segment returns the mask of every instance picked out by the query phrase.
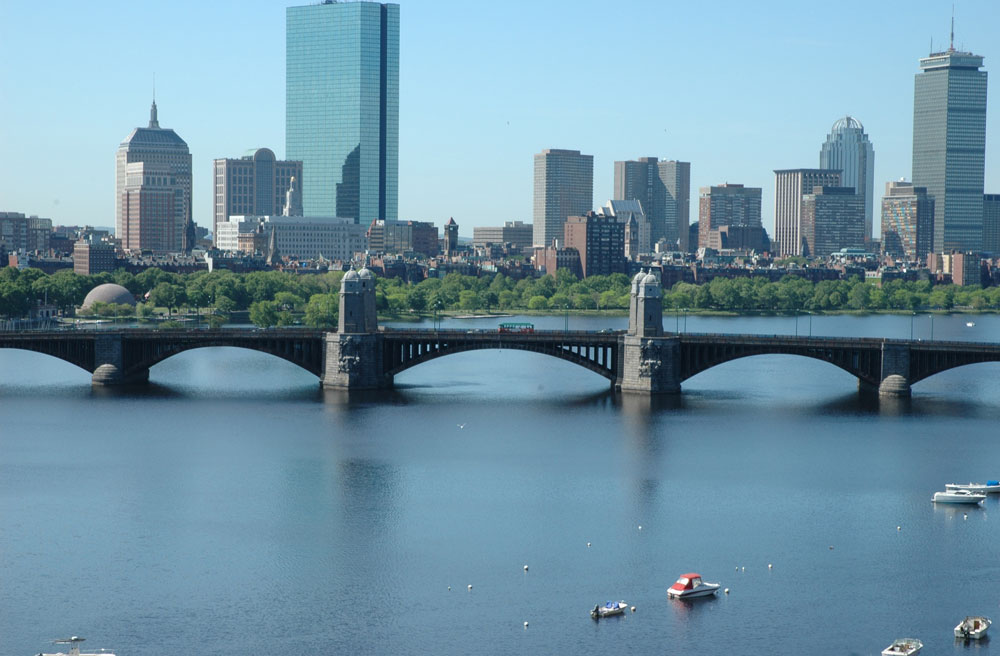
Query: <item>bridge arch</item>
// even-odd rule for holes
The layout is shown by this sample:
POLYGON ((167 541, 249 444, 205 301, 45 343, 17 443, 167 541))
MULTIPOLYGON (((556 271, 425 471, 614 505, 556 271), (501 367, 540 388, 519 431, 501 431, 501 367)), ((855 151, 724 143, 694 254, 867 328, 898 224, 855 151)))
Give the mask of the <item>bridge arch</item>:
POLYGON ((981 350, 967 344, 961 350, 951 351, 917 347, 911 347, 910 354, 910 384, 924 380, 942 372, 974 364, 1000 362, 1000 353, 985 345, 981 350))
POLYGON ((62 360, 78 367, 90 373, 94 371, 94 344, 93 340, 83 338, 51 339, 36 339, 30 334, 0 336, 0 349, 7 349, 27 351, 43 354, 62 360))

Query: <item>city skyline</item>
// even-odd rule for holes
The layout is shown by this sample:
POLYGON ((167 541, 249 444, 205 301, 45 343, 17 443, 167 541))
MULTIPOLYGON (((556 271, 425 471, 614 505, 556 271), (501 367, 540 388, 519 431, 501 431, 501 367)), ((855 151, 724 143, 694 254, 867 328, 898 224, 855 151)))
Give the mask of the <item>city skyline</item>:
MULTIPOLYGON (((474 227, 532 220, 532 155, 544 149, 571 149, 594 155, 594 209, 612 197, 613 161, 648 156, 692 162, 691 187, 733 182, 773 189, 773 170, 815 166, 815 150, 836 118, 849 114, 862 122, 877 152, 875 188, 911 174, 913 82, 920 58, 947 45, 951 6, 933 2, 916 3, 906 14, 852 2, 818 22, 794 12, 754 10, 737 3, 718 3, 721 13, 635 2, 616 7, 585 3, 566 21, 566 2, 538 8, 529 24, 517 4, 459 12, 457 3, 400 3, 400 100, 399 219, 442 222, 454 215, 468 237, 474 227), (646 66, 623 71, 606 52, 578 50, 568 59, 559 43, 608 29, 628 29, 646 66), (644 92, 644 112, 586 99, 613 75, 617 87, 635 86, 644 92), (779 83, 823 64, 825 94, 801 94, 779 83), (752 55, 794 50, 788 66, 745 65, 752 55), (656 62, 670 63, 669 52, 703 53, 683 66, 673 64, 658 73, 656 62), (639 83, 652 73, 669 76, 671 93, 639 83), (711 26, 717 28, 710 49, 701 45, 711 26), (723 75, 728 82, 715 89, 714 75, 723 75), (729 100, 735 92, 743 99, 736 109, 729 100)), ((1 209, 51 217, 56 224, 114 225, 113 152, 125 131, 144 122, 156 73, 160 119, 183 135, 193 155, 194 220, 204 228, 212 224, 211 161, 261 145, 271 145, 279 159, 287 159, 284 131, 284 15, 289 3, 207 7, 181 2, 170 13, 114 2, 87 8, 67 3, 45 12, 30 4, 5 3, 0 9, 0 23, 13 27, 0 49, 20 66, 2 73, 0 89, 8 100, 0 110, 0 140, 5 146, 0 192, 1 209), (164 28, 148 35, 149 56, 121 62, 113 37, 126 21, 155 19, 164 28), (54 164, 49 147, 73 142, 72 152, 54 164), (235 40, 266 44, 249 50, 232 49, 235 40), (190 33, 182 49, 175 46, 170 33, 190 33)), ((956 47, 982 54, 988 72, 1000 56, 1000 46, 991 35, 1000 13, 992 3, 968 1, 956 4, 956 47)), ((995 84, 988 101, 985 193, 1000 192, 1000 125, 995 84)), ((773 237, 773 194, 763 193, 763 224, 773 237)))

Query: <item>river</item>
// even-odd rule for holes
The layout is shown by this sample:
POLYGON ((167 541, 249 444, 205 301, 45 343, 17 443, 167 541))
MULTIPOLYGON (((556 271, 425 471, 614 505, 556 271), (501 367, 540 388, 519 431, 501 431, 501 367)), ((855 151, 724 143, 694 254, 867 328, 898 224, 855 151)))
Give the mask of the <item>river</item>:
MULTIPOLYGON (((54 650, 48 640, 70 634, 86 636, 86 648, 112 647, 119 656, 171 653, 502 654, 526 653, 877 654, 896 637, 918 636, 931 654, 991 651, 989 646, 954 642, 951 629, 967 614, 1000 618, 1000 498, 990 496, 981 508, 939 507, 929 500, 946 483, 1000 478, 1000 363, 949 370, 914 385, 912 400, 885 402, 858 394, 856 379, 830 364, 792 356, 757 356, 720 365, 684 382, 682 395, 656 399, 611 394, 606 379, 567 362, 520 351, 476 351, 440 358, 399 374, 392 392, 353 394, 319 390, 316 377, 280 359, 235 348, 188 351, 153 367, 146 390, 91 390, 87 372, 40 354, 0 349, 0 654, 15 656, 54 650), (698 603, 667 601, 666 588, 689 570, 730 590, 698 603), (625 616, 593 622, 588 609, 613 598, 637 607, 625 616)), ((927 316, 664 317, 668 331, 857 336, 994 341, 1000 340, 1000 316, 941 315, 927 316)), ((627 318, 548 317, 508 318, 554 329, 624 328, 627 318)), ((499 319, 443 320, 443 327, 490 328, 499 319)))

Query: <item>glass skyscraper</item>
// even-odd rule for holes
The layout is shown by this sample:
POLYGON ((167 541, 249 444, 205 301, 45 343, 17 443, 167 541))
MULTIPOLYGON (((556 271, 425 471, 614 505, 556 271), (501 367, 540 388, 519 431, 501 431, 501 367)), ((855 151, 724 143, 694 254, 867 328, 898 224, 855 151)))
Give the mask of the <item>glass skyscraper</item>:
POLYGON ((861 122, 849 115, 834 122, 826 141, 821 145, 819 169, 841 171, 841 186, 854 188, 856 194, 862 197, 865 214, 864 240, 866 243, 872 238, 873 226, 874 176, 874 150, 861 122))
POLYGON ((286 157, 303 162, 303 208, 305 216, 335 216, 354 219, 355 223, 368 223, 376 219, 397 220, 398 194, 399 5, 370 2, 339 3, 327 0, 321 4, 286 8, 286 157))
POLYGON ((953 251, 978 251, 982 249, 987 87, 987 73, 981 69, 984 57, 950 49, 920 59, 921 72, 915 75, 913 137, 912 182, 914 186, 925 187, 935 201, 933 250, 936 254, 953 251))

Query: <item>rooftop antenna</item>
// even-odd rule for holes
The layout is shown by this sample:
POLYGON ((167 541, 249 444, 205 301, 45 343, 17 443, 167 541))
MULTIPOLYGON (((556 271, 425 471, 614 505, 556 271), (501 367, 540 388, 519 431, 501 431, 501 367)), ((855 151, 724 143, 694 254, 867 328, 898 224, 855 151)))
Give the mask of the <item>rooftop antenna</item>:
POLYGON ((951 25, 950 38, 950 42, 949 51, 954 51, 954 3, 952 9, 951 25))

